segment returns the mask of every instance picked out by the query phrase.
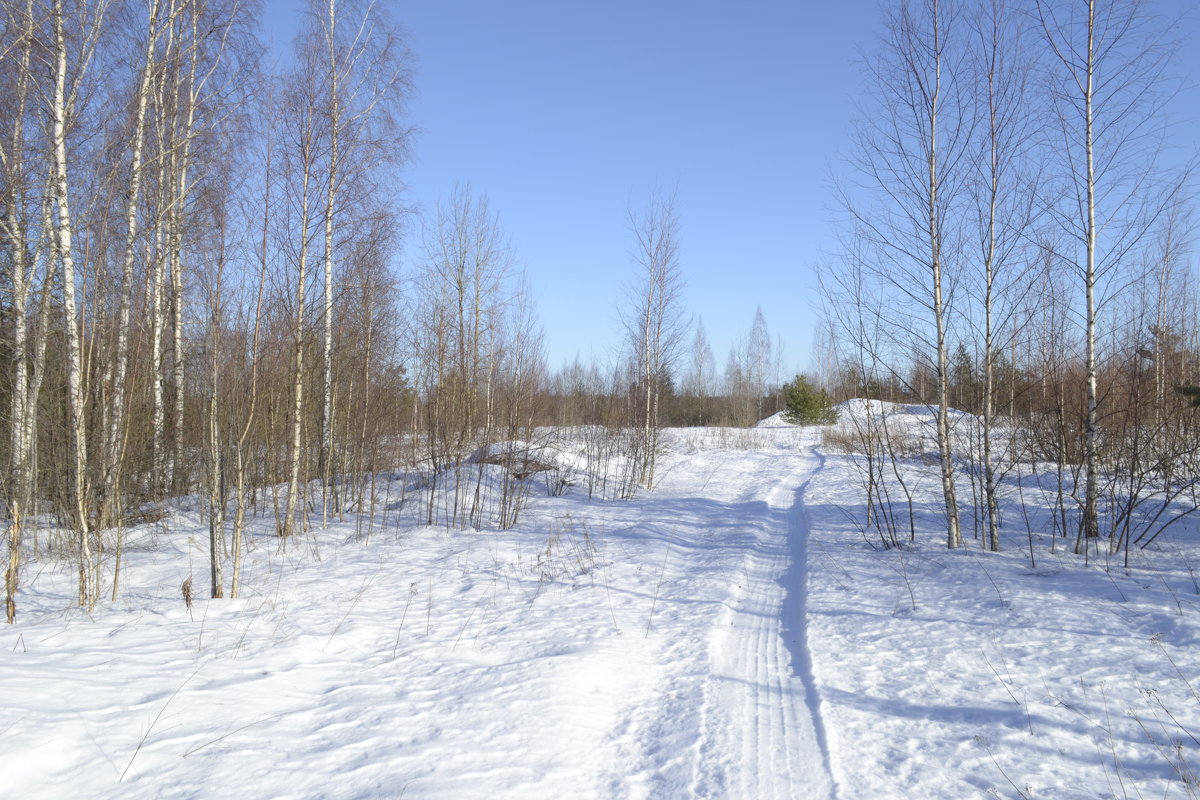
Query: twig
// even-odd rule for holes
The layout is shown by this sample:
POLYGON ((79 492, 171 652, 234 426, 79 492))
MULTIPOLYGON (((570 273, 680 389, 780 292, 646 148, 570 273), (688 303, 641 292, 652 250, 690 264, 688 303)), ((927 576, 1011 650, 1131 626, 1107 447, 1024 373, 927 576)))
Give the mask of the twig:
POLYGON ((199 665, 192 674, 180 684, 163 705, 136 747, 134 752, 124 771, 122 772, 118 782, 122 782, 125 776, 142 748, 161 717, 167 708, 173 700, 199 671, 199 665))
MULTIPOLYGON (((1032 719, 1026 704, 1017 698, 1006 680, 998 672, 988 657, 986 651, 981 647, 981 652, 984 658, 985 662, 1013 700, 1025 713, 1030 734, 1034 736, 1034 730, 1032 724, 1032 719)), ((1002 652, 1000 657, 1004 658, 1002 652)))
POLYGON ((1196 745, 1200 746, 1200 740, 1185 727, 1166 706, 1156 691, 1152 690, 1144 690, 1147 696, 1152 698, 1162 709, 1167 716, 1176 726, 1180 730, 1190 738, 1196 745))
POLYGON ((648 638, 652 621, 661 587, 666 565, 670 550, 670 544, 668 543, 660 570, 659 577, 655 588, 655 592, 645 631, 644 638, 648 638))
POLYGON ((1009 776, 1007 772, 1001 767, 990 746, 982 736, 976 736, 975 739, 977 743, 983 746, 996 768, 1017 793, 1018 797, 1022 800, 1032 800, 1032 796, 1026 791, 1022 791, 1009 776))
POLYGON ((971 553, 976 563, 984 573, 992 585, 998 596, 1001 608, 1006 608, 1009 606, 1004 599, 1000 588, 996 581, 990 573, 990 572, 975 553, 971 553))
POLYGON ((186 751, 182 757, 186 758, 195 753, 230 736, 255 726, 285 716, 290 712, 281 712, 263 719, 252 722, 230 731, 220 736, 205 743, 192 748, 186 751))
POLYGON ((1180 678, 1188 688, 1195 700, 1200 704, 1200 696, 1185 675, 1178 665, 1165 648, 1162 643, 1162 634, 1156 634, 1151 637, 1151 641, 1163 654, 1171 664, 1180 678))
POLYGON ((322 648, 323 653, 337 634, 346 620, 352 612, 363 595, 373 582, 378 573, 376 571, 360 589, 353 599, 349 607, 322 648))
POLYGON ((395 659, 399 644, 400 636, 406 616, 414 596, 418 593, 417 582, 413 581, 410 585, 408 599, 398 628, 397 635, 393 651, 393 659, 395 659))
POLYGON ((1121 763, 1118 756, 1114 739, 1112 732, 1110 711, 1106 692, 1102 683, 1101 688, 1101 694, 1105 716, 1105 720, 1106 724, 1104 730, 1107 736, 1110 754, 1113 761, 1114 771, 1121 789, 1122 797, 1128 800, 1128 794, 1121 773, 1121 763))
POLYGON ((1165 588, 1171 596, 1174 601, 1177 608, 1177 613, 1180 617, 1184 615, 1181 603, 1175 591, 1167 582, 1164 577, 1159 576, 1159 578, 1165 588))

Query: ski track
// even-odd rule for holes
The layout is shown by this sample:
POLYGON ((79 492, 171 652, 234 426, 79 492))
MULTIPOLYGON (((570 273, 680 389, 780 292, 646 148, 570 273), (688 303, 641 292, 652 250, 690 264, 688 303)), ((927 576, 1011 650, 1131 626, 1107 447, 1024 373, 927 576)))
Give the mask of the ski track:
MULTIPOLYGON (((515 529, 464 531, 422 525, 422 508, 376 520, 369 545, 352 519, 289 540, 277 538, 269 513, 249 526, 241 598, 183 602, 180 585, 204 564, 207 524, 189 504, 127 532, 121 597, 88 613, 77 608, 75 567, 54 530, 30 541, 16 624, 0 627, 1 798, 286 798, 290 800, 771 799, 1033 797, 1078 800, 1100 797, 1190 798, 1199 754, 1186 732, 1200 729, 1196 529, 1192 523, 1125 571, 1082 563, 1056 545, 1049 504, 1024 492, 1007 497, 1047 532, 1003 553, 946 552, 934 517, 924 512, 917 543, 882 552, 845 509, 862 509, 856 455, 818 452, 815 430, 670 430, 658 488, 625 501, 589 497, 582 488, 534 496, 515 529)), ((904 466, 931 504, 938 502, 936 469, 917 460, 904 466)))
MULTIPOLYGON (((763 445, 749 450, 715 447, 673 456, 659 488, 628 504, 598 502, 568 507, 583 516, 594 506, 602 552, 589 573, 547 579, 589 529, 559 512, 526 533, 466 536, 425 528, 366 547, 331 547, 318 564, 301 552, 277 552, 248 565, 248 596, 238 602, 203 602, 194 617, 176 601, 142 609, 132 595, 100 624, 75 628, 69 641, 54 609, 45 612, 46 622, 6 644, 9 660, 21 656, 19 713, 6 723, 21 746, 0 775, 0 796, 57 797, 92 789, 97 796, 190 797, 213 795, 308 798, 449 797, 739 798, 820 800, 836 796, 814 685, 805 625, 805 486, 820 464, 813 432, 762 433, 763 445), (85 705, 50 702, 60 686, 75 687, 85 705)), ((166 569, 147 590, 170 598, 179 574, 166 569)))
MULTIPOLYGON (((728 505, 727 519, 708 521, 715 528, 739 531, 746 540, 738 568, 729 575, 729 593, 698 658, 704 668, 676 677, 668 686, 658 720, 696 719, 696 743, 689 753, 692 763, 688 797, 797 798, 835 798, 806 641, 803 598, 808 520, 803 507, 803 490, 820 461, 805 451, 786 450, 766 453, 746 465, 745 472, 723 475, 723 485, 741 489, 728 505), (679 702, 696 703, 692 713, 680 713, 679 702)), ((659 725, 649 726, 645 753, 660 775, 682 766, 656 759, 656 751, 673 738, 659 725)), ((671 780, 659 780, 651 796, 667 796, 672 786, 678 794, 680 785, 671 780)))

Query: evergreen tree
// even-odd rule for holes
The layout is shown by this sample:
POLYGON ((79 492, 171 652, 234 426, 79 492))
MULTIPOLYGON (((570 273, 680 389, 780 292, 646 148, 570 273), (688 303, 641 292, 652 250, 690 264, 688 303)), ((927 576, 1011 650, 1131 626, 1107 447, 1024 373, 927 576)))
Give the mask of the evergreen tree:
POLYGON ((837 421, 837 412, 832 406, 832 400, 826 391, 817 387, 803 375, 797 375, 794 379, 783 387, 786 404, 784 419, 793 424, 830 424, 837 421))

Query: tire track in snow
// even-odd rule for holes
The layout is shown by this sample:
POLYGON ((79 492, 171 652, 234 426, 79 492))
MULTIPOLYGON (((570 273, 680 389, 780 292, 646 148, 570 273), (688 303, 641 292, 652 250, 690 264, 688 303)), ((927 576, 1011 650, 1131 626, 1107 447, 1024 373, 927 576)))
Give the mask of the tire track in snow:
POLYGON ((731 598, 708 642, 712 671, 706 685, 693 795, 699 797, 836 798, 813 681, 805 628, 805 548, 809 522, 803 506, 803 491, 820 461, 776 453, 768 456, 764 471, 770 476, 744 498, 751 501, 742 508, 759 507, 743 523, 754 528, 757 540, 744 558, 739 590, 731 598))

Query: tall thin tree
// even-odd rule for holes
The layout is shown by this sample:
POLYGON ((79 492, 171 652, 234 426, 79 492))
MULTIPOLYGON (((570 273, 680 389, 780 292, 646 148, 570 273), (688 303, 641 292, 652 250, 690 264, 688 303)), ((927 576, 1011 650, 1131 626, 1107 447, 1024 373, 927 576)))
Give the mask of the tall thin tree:
POLYGON ((1060 136, 1055 149, 1061 154, 1062 200, 1050 208, 1074 247, 1053 254, 1076 272, 1084 294, 1083 327, 1085 370, 1084 495, 1077 547, 1099 534, 1099 398, 1097 384, 1098 343, 1103 306, 1113 297, 1129 255, 1137 249, 1173 194, 1155 188, 1157 147, 1164 122, 1160 112, 1167 93, 1165 80, 1168 61, 1164 29, 1150 18, 1141 0, 1034 0, 1037 18, 1056 69, 1051 87, 1051 98, 1060 136))

